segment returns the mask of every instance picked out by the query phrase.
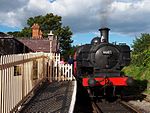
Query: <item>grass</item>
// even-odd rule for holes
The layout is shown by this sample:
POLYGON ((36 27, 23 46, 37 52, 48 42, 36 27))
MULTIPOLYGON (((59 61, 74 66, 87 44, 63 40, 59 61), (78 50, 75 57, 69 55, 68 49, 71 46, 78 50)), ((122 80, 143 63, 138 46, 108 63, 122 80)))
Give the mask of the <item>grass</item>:
MULTIPOLYGON (((124 68, 123 69, 124 73, 128 76, 130 76, 137 80, 142 80, 140 81, 145 80, 148 82, 147 85, 147 90, 144 91, 144 93, 150 94, 150 65, 149 65, 146 67, 143 66, 139 67, 132 65, 129 66, 124 68)), ((139 85, 143 85, 145 84, 141 84, 139 85)))

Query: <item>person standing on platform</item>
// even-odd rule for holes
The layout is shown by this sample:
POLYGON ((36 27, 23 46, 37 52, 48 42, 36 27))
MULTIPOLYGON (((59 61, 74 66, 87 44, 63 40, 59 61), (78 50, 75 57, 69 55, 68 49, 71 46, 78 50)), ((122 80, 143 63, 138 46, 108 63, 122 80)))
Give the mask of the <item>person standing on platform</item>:
POLYGON ((70 65, 74 63, 74 61, 71 55, 70 55, 68 60, 68 64, 70 64, 70 65))
POLYGON ((60 63, 61 64, 65 64, 64 58, 62 56, 60 63))

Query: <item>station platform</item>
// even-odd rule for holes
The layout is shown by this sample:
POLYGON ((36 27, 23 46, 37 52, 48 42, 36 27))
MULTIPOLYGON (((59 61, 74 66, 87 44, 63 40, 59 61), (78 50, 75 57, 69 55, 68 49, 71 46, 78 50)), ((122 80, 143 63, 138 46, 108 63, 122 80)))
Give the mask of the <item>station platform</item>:
POLYGON ((60 82, 55 82, 49 83, 44 87, 30 100, 20 112, 21 113, 73 113, 74 108, 76 99, 76 95, 77 85, 76 81, 62 81, 60 82))

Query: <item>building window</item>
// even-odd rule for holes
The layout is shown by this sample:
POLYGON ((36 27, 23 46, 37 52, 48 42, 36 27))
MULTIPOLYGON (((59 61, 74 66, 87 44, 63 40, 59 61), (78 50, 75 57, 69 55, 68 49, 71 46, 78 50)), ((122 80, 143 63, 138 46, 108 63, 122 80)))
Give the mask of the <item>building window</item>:
POLYGON ((16 65, 18 66, 14 66, 14 76, 21 76, 22 74, 22 66, 20 65, 16 65))

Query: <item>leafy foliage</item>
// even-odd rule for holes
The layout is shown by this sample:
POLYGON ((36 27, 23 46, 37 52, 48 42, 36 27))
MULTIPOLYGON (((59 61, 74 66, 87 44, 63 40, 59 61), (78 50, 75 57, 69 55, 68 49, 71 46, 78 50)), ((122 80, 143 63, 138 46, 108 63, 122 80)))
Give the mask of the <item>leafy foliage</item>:
POLYGON ((144 33, 145 34, 140 34, 142 35, 138 38, 136 38, 136 41, 135 39, 132 46, 133 50, 133 54, 138 54, 144 51, 145 50, 149 49, 150 47, 150 34, 144 33))
POLYGON ((38 23, 40 27, 43 32, 44 36, 47 37, 47 33, 48 34, 50 30, 55 31, 53 32, 58 31, 58 32, 62 29, 61 25, 62 26, 61 20, 61 16, 55 15, 54 16, 51 12, 50 14, 46 14, 45 16, 39 15, 41 16, 30 17, 27 21, 27 25, 31 28, 34 23, 38 23))
POLYGON ((150 58, 150 35, 148 34, 141 34, 141 37, 137 38, 136 39, 133 43, 132 48, 133 46, 132 59, 132 64, 139 66, 143 65, 141 66, 147 66, 149 62, 150 58))
POLYGON ((150 93, 150 76, 149 77, 150 73, 150 34, 148 34, 144 33, 146 34, 141 34, 141 36, 135 40, 134 41, 133 45, 132 48, 133 46, 132 57, 132 64, 129 66, 124 68, 123 71, 128 75, 132 76, 137 79, 140 80, 145 80, 149 81, 148 85, 147 83, 147 88, 146 93, 150 93))

